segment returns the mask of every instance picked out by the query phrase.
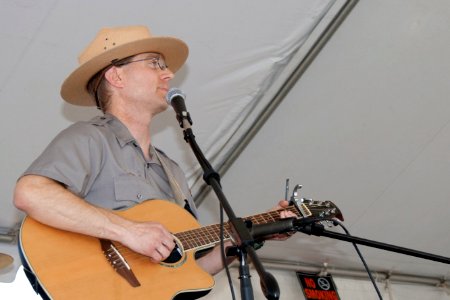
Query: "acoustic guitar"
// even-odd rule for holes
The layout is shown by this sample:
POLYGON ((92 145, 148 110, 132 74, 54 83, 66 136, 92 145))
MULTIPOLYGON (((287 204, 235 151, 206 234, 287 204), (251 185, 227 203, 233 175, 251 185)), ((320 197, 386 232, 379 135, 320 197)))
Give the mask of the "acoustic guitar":
MULTIPOLYGON (((123 211, 114 211, 119 215, 135 221, 157 221, 161 223, 173 233, 176 246, 169 258, 160 263, 154 263, 147 257, 134 252, 118 243, 53 228, 38 222, 30 217, 25 217, 20 230, 20 241, 19 245, 24 265, 28 265, 49 298, 60 300, 81 299, 85 300, 92 299, 179 299, 198 298, 208 293, 214 285, 214 278, 196 264, 195 255, 197 251, 212 247, 220 242, 220 224, 201 227, 188 211, 173 203, 162 200, 149 200, 123 211)), ((343 218, 339 210, 331 201, 309 201, 286 208, 301 218, 307 218, 325 216, 343 218)), ((246 218, 254 224, 265 224, 279 220, 279 211, 271 211, 246 218)), ((231 232, 229 224, 224 223, 224 240, 230 240, 231 232)))

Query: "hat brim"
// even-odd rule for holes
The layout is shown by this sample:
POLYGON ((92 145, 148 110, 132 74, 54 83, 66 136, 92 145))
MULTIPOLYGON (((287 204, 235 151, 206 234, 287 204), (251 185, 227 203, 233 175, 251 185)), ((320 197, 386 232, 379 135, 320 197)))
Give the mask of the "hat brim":
POLYGON ((63 99, 72 104, 84 106, 95 106, 95 99, 90 95, 87 89, 87 85, 90 79, 98 72, 109 65, 116 59, 121 59, 142 53, 150 52, 154 52, 163 54, 166 62, 171 71, 174 73, 185 63, 188 55, 188 46, 182 41, 176 38, 170 37, 151 37, 121 45, 107 51, 93 58, 81 65, 69 75, 63 83, 60 92, 63 99))

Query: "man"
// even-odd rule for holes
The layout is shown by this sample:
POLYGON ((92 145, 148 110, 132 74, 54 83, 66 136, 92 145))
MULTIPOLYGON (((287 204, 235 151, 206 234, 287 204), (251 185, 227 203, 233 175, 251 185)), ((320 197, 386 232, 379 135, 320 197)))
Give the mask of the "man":
MULTIPOLYGON (((147 28, 141 26, 102 29, 79 57, 80 66, 68 76, 61 87, 61 95, 67 102, 78 105, 95 105, 105 113, 89 121, 76 123, 59 134, 17 182, 13 204, 37 221, 57 228, 103 239, 117 241, 136 252, 147 256, 155 263, 161 262, 168 257, 175 246, 172 234, 161 224, 155 221, 135 222, 115 214, 112 210, 123 209, 148 199, 169 199, 189 209, 195 215, 196 209, 183 173, 179 167, 163 153, 152 146, 149 128, 154 116, 169 107, 165 97, 174 74, 186 61, 188 54, 188 46, 177 38, 153 36, 147 28)), ((223 268, 219 247, 196 261, 204 270, 214 275, 223 268)), ((288 206, 285 200, 276 207, 288 206)), ((284 212, 282 217, 291 215, 284 212)))

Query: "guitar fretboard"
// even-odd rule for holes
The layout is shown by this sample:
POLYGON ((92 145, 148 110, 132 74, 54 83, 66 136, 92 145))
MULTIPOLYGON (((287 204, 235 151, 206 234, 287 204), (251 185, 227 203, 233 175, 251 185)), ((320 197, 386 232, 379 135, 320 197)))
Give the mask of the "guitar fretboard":
MULTIPOLYGON (((220 235, 220 224, 214 224, 203 227, 196 229, 176 233, 175 236, 179 239, 183 246, 185 250, 195 249, 200 248, 206 248, 214 245, 220 242, 221 238, 220 235)), ((244 218, 245 221, 249 220, 254 224, 265 224, 269 223, 274 222, 280 219, 280 210, 276 211, 272 211, 248 217, 244 218)), ((227 221, 224 225, 224 240, 229 240, 231 230, 230 225, 227 221)), ((295 213, 298 217, 302 217, 298 211, 294 206, 288 206, 285 210, 295 213)))

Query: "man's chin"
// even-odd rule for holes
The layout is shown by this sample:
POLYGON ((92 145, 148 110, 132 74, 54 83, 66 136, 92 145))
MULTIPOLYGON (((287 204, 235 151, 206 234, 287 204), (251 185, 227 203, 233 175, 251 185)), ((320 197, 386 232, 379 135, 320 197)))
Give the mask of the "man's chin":
POLYGON ((154 111, 154 115, 156 115, 165 111, 166 111, 169 106, 167 102, 165 100, 163 104, 162 102, 160 106, 155 107, 154 111))

